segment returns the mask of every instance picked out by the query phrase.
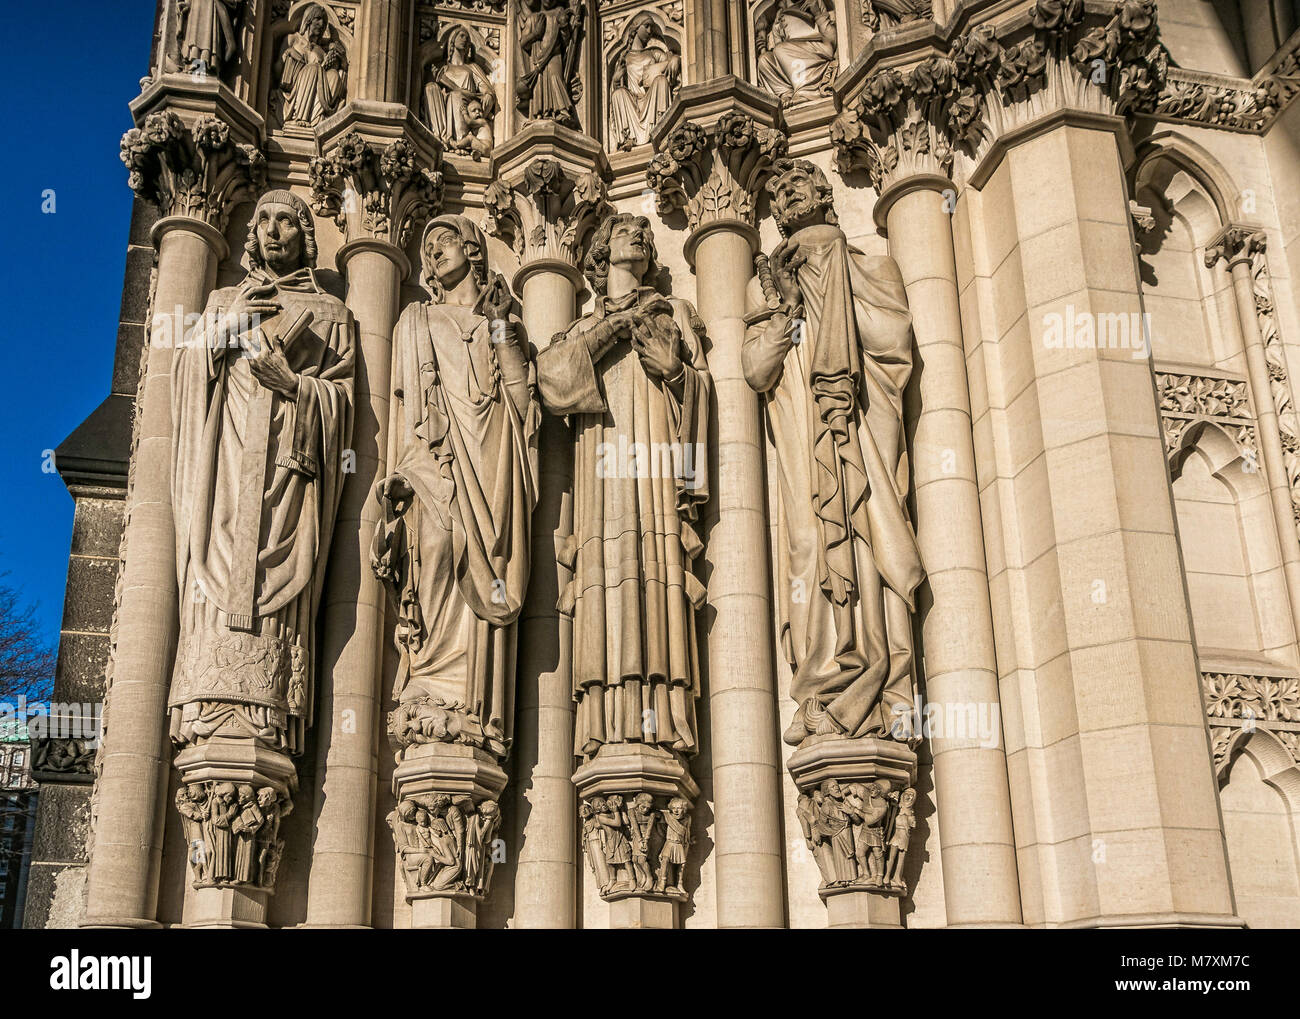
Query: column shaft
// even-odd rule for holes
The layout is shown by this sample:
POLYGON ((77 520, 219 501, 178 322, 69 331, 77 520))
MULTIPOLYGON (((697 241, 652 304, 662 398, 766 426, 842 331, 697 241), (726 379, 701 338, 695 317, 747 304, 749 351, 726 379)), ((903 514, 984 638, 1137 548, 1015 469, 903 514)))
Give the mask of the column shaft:
MULTIPOLYGON (((557 562, 557 536, 570 533, 572 525, 571 479, 572 441, 566 422, 544 413, 539 438, 539 494, 534 514, 530 586, 520 627, 512 785, 513 789, 516 866, 514 893, 514 926, 525 929, 573 929, 576 925, 577 838, 576 829, 576 794, 572 783, 574 704, 571 683, 572 621, 557 611, 558 594, 568 582, 571 573, 557 562)), ((547 348, 552 336, 567 329, 575 317, 575 281, 561 272, 542 270, 530 274, 523 283, 521 297, 524 325, 529 340, 539 350, 547 348)))
POLYGON ((785 921, 778 721, 776 707, 766 505, 764 444, 757 394, 747 385, 741 364, 746 286, 754 273, 750 239, 741 231, 713 225, 700 240, 695 255, 698 309, 710 335, 709 366, 716 394, 716 463, 711 465, 711 518, 705 530, 708 601, 708 688, 714 803, 718 927, 781 927, 785 921))
POLYGON ((378 767, 378 729, 384 706, 380 698, 386 594, 370 566, 370 546, 381 511, 371 492, 387 468, 392 332, 399 308, 398 252, 382 242, 362 241, 351 253, 340 251, 340 265, 346 264, 348 284, 346 303, 355 315, 360 333, 355 382, 353 441, 355 472, 345 477, 324 592, 317 723, 317 764, 316 829, 309 880, 307 924, 313 926, 365 926, 370 923, 373 862, 373 829, 378 767))
POLYGON ((201 311, 214 282, 221 236, 205 224, 175 217, 162 220, 154 230, 159 246, 154 322, 150 326, 147 373, 137 399, 142 401, 126 538, 128 554, 123 571, 110 697, 111 715, 106 730, 96 801, 97 812, 94 851, 88 864, 87 925, 139 926, 155 921, 169 765, 167 699, 178 629, 177 582, 171 488, 172 429, 171 380, 173 346, 188 314, 201 311))
POLYGON ((913 376, 920 404, 912 439, 917 538, 928 575, 920 602, 925 697, 929 704, 963 709, 961 717, 988 721, 997 737, 992 747, 980 732, 938 732, 927 739, 934 766, 946 914, 949 926, 1020 924, 1021 912, 986 566, 950 218, 943 194, 927 188, 901 195, 888 211, 890 251, 901 269, 912 317, 916 348, 913 376))

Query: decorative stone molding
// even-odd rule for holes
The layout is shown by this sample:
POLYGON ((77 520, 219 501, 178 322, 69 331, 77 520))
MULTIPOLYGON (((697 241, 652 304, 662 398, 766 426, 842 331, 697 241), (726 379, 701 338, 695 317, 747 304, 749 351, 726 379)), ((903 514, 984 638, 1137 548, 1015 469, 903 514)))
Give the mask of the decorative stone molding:
POLYGON ((786 137, 776 128, 761 125, 750 115, 737 111, 727 111, 709 128, 687 120, 656 142, 656 154, 647 168, 647 184, 656 192, 658 212, 663 216, 679 209, 684 210, 690 229, 694 231, 715 222, 733 220, 754 227, 756 198, 775 161, 786 153, 786 137))
POLYGON ((262 187, 265 175, 265 158, 257 147, 232 141, 230 127, 214 116, 201 116, 188 126, 177 114, 165 109, 148 114, 142 125, 125 132, 120 145, 121 157, 129 172, 128 184, 139 196, 157 206, 163 216, 182 216, 199 220, 223 234, 232 208, 262 187))
POLYGON ((98 742, 80 738, 65 738, 43 737, 32 741, 32 772, 37 781, 48 781, 52 779, 62 782, 89 782, 93 780, 93 771, 98 742))
POLYGON ((343 135, 324 156, 312 158, 310 166, 313 211, 333 219, 350 241, 365 238, 382 240, 404 249, 413 231, 441 207, 444 182, 439 166, 422 167, 415 146, 405 138, 396 138, 384 146, 370 141, 354 130, 343 135))
POLYGON ((1239 262, 1251 262, 1257 254, 1265 251, 1267 242, 1266 234, 1260 229, 1256 227, 1228 224, 1206 246, 1204 261, 1207 268, 1213 268, 1221 259, 1226 263, 1226 267, 1229 271, 1239 262))
POLYGON ((488 233, 509 240, 522 265, 541 260, 557 260, 575 269, 579 266, 581 242, 608 209, 605 183, 596 172, 576 173, 551 157, 538 157, 527 164, 520 180, 513 185, 501 179, 494 180, 484 192, 485 226, 488 233))
POLYGON ((1251 270, 1256 312, 1262 338, 1269 376, 1270 393, 1277 416, 1286 474, 1295 520, 1300 527, 1300 418, 1296 408, 1276 313, 1264 237, 1262 232, 1252 246, 1251 270))
POLYGON ((1258 463, 1255 436, 1255 420, 1250 410, 1246 381, 1237 379, 1157 371, 1155 375, 1159 397, 1159 407, 1167 457, 1173 458, 1182 450, 1185 431, 1199 421, 1210 421, 1222 428, 1254 463, 1258 463))
POLYGON ((1221 780, 1236 750, 1249 734, 1258 730, 1268 731, 1283 744, 1296 762, 1300 765, 1300 679, 1227 672, 1207 672, 1202 674, 1202 686, 1216 772, 1221 780))

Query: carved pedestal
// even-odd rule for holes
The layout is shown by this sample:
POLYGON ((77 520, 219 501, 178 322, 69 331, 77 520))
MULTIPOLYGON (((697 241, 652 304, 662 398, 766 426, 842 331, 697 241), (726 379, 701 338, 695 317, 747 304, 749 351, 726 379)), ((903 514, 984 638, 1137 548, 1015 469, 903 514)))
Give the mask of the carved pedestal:
POLYGON ((461 743, 427 742, 410 744, 399 754, 392 785, 398 804, 387 820, 393 832, 407 902, 411 904, 413 928, 475 928, 478 905, 489 892, 494 865, 503 858, 500 836, 501 818, 498 800, 508 778, 493 755, 479 748, 461 743))
POLYGON ((291 797, 297 786, 297 775, 291 758, 256 739, 217 736, 205 742, 183 748, 174 760, 182 782, 175 801, 186 835, 191 882, 185 914, 187 927, 265 927, 268 900, 273 891, 285 841, 280 835, 281 823, 291 809, 291 797))
POLYGON ((580 766, 572 777, 580 798, 581 849, 603 900, 609 904, 609 928, 676 929, 680 924, 680 905, 690 898, 685 889, 685 863, 691 843, 691 810, 699 791, 680 756, 659 748, 633 743, 603 745, 596 757, 580 766))
POLYGON ((903 859, 915 820, 911 810, 917 755, 903 743, 869 737, 851 740, 837 735, 812 735, 789 758, 787 766, 800 792, 798 813, 803 831, 823 877, 818 893, 827 906, 829 927, 901 927, 899 900, 908 890, 902 876, 903 859))

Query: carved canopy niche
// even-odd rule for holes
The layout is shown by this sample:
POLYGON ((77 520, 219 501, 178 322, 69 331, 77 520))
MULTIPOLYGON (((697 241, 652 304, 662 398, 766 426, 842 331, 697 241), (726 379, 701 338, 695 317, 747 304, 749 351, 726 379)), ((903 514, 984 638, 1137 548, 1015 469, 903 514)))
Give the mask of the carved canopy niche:
POLYGON ((683 52, 684 5, 682 0, 662 0, 654 4, 604 5, 600 12, 600 40, 604 86, 601 96, 604 139, 608 151, 626 150, 648 143, 651 131, 686 79, 687 68, 683 52))
POLYGON ((760 88, 776 97, 785 108, 828 98, 839 65, 840 40, 835 0, 760 0, 750 7, 750 64, 753 82, 760 88))
POLYGON ((505 4, 483 2, 466 14, 467 5, 452 3, 422 6, 419 11, 417 44, 409 100, 410 107, 444 144, 446 154, 482 161, 488 158, 493 145, 503 140, 508 123, 507 94, 501 48, 505 23, 505 4))
POLYGON ((265 31, 263 47, 265 73, 260 106, 267 111, 268 125, 274 130, 310 134, 313 127, 343 106, 352 90, 351 76, 353 67, 355 8, 349 5, 308 0, 279 0, 271 6, 269 28, 265 31))

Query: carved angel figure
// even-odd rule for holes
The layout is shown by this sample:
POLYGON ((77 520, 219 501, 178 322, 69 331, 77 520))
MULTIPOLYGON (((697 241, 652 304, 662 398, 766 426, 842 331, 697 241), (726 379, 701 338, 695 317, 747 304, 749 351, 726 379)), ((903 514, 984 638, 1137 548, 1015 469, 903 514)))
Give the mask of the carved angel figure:
POLYGON ((670 104, 680 78, 681 60, 668 46, 661 27, 650 13, 643 11, 634 16, 628 28, 630 41, 616 61, 610 83, 610 145, 615 148, 629 149, 647 142, 655 124, 670 104))
POLYGON ((760 84, 787 106, 818 98, 829 93, 835 70, 836 36, 833 15, 823 0, 777 0, 773 11, 764 15, 757 24, 757 71, 760 84))
POLYGON ((474 159, 485 159, 490 155, 494 139, 492 121, 497 109, 496 95, 489 77, 477 62, 475 50, 469 31, 462 26, 455 26, 445 40, 445 51, 433 61, 430 80, 424 90, 426 116, 433 133, 443 141, 448 150, 471 155, 474 159))
POLYGON ((298 32, 287 35, 277 63, 277 78, 281 92, 283 124, 312 126, 336 110, 345 98, 346 86, 346 53, 338 39, 325 44, 330 28, 324 9, 318 3, 306 7, 298 32))

